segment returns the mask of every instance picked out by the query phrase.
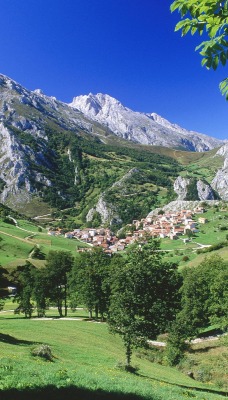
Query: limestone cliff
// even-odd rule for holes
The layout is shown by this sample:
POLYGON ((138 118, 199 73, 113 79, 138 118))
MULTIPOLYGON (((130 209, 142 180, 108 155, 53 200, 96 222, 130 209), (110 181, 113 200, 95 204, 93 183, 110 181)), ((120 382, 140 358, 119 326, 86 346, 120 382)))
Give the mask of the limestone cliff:
POLYGON ((228 201, 228 143, 227 143, 218 150, 216 154, 221 156, 224 157, 224 164, 223 166, 217 173, 211 184, 214 190, 216 190, 221 198, 222 199, 226 201, 228 201))
POLYGON ((207 183, 202 180, 198 180, 191 178, 185 178, 180 176, 175 180, 174 185, 174 191, 177 193, 178 197, 178 201, 187 200, 192 200, 190 201, 199 200, 215 200, 216 198, 215 194, 211 186, 207 183))

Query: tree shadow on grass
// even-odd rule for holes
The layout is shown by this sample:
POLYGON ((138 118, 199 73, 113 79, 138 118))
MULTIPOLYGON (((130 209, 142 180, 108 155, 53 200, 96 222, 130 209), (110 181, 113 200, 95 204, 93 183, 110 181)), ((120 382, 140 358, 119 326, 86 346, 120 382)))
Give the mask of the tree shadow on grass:
POLYGON ((37 342, 24 340, 22 339, 17 339, 16 337, 6 334, 0 333, 0 342, 2 342, 15 345, 27 345, 38 344, 37 342))
MULTIPOLYGON (((182 384, 174 383, 157 378, 154 377, 152 378, 149 377, 141 374, 140 373, 136 373, 139 377, 148 379, 152 381, 156 381, 161 382, 164 384, 170 385, 173 386, 177 386, 175 387, 186 389, 192 392, 193 393, 194 391, 198 392, 207 393, 218 394, 218 395, 227 397, 228 396, 228 392, 227 391, 212 389, 204 387, 206 388, 204 388, 192 385, 190 386, 182 384)), ((190 392, 189 391, 188 395, 191 396, 191 394, 189 395, 190 392)))
POLYGON ((52 386, 48 386, 42 389, 32 390, 22 390, 20 391, 15 389, 0 391, 0 396, 1 400, 51 400, 49 399, 61 400, 65 399, 70 400, 150 400, 157 400, 157 397, 143 397, 139 395, 133 394, 126 394, 118 392, 109 392, 101 390, 97 390, 95 391, 81 388, 73 387, 61 388, 57 389, 56 387, 52 386))
POLYGON ((211 346, 210 345, 200 348, 195 348, 197 349, 191 348, 189 351, 189 353, 206 353, 213 349, 215 349, 219 347, 217 346, 211 346))

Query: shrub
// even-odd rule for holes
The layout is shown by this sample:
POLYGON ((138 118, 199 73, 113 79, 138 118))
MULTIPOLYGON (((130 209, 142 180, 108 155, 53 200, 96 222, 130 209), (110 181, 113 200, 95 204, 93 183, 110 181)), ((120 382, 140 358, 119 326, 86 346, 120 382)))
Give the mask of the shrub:
POLYGON ((183 332, 183 327, 175 322, 174 322, 170 328, 170 329, 167 342, 166 350, 166 357, 168 364, 168 365, 173 366, 178 364, 183 360, 185 351, 188 349, 188 345, 186 344, 185 339, 183 332))
POLYGON ((212 376, 211 371, 209 367, 202 367, 200 371, 199 369, 196 373, 196 377, 195 375, 196 380, 200 381, 201 382, 208 382, 210 381, 212 376))
POLYGON ((43 344, 41 344, 41 345, 33 349, 31 352, 33 356, 37 356, 49 361, 53 361, 53 357, 51 348, 50 347, 50 346, 43 344))

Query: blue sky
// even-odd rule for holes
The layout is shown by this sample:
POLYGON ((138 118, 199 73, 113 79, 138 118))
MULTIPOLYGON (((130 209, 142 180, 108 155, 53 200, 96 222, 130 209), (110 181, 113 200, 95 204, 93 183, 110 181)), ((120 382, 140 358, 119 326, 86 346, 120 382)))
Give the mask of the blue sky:
POLYGON ((0 0, 1 19, 0 30, 0 72, 14 79, 30 90, 41 88, 45 94, 56 97, 64 102, 71 102, 74 96, 90 93, 106 93, 118 99, 126 106, 136 111, 155 112, 185 128, 190 129, 223 139, 228 139, 227 117, 228 113, 228 104, 219 92, 218 83, 228 75, 226 68, 220 68, 215 72, 201 68, 201 56, 193 50, 203 40, 198 36, 181 38, 180 33, 174 33, 175 24, 178 20, 178 14, 171 14, 169 10, 171 1, 165 0, 9 0, 0 0))

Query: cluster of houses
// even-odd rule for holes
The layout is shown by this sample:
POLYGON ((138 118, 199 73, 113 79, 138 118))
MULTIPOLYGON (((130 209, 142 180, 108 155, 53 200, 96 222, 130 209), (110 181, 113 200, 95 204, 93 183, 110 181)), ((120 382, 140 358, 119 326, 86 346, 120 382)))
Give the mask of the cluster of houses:
MULTIPOLYGON (((184 235, 191 236, 189 234, 198 232, 196 220, 192 220, 195 214, 200 214, 204 212, 204 210, 201 206, 192 210, 183 210, 176 212, 171 212, 163 213, 153 216, 149 216, 140 220, 133 220, 132 224, 128 226, 130 231, 126 231, 126 237, 120 239, 116 236, 107 228, 94 228, 76 229, 70 232, 65 233, 60 229, 54 230, 49 230, 48 235, 65 235, 65 238, 76 239, 88 244, 89 247, 83 247, 78 251, 86 251, 88 250, 90 246, 98 246, 103 248, 105 252, 112 253, 124 250, 127 245, 131 244, 145 236, 145 234, 158 238, 164 238, 168 237, 172 240, 178 239, 180 236, 184 235)), ((208 219, 201 217, 198 218, 198 223, 205 224, 208 219)), ((186 242, 190 239, 186 238, 182 241, 186 242)))

